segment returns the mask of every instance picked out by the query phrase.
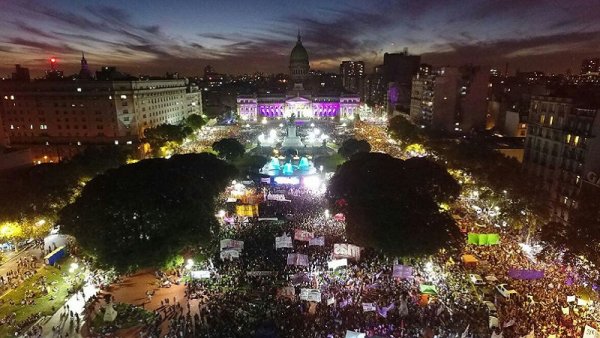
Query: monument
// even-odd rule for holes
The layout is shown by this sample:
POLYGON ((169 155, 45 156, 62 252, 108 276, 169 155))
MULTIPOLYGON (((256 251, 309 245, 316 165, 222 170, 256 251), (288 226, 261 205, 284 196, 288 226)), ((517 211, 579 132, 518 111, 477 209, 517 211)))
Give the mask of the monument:
POLYGON ((281 149, 285 150, 288 149, 292 149, 303 148, 304 146, 299 136, 297 136, 295 121, 294 115, 292 115, 288 121, 286 135, 283 140, 281 149))

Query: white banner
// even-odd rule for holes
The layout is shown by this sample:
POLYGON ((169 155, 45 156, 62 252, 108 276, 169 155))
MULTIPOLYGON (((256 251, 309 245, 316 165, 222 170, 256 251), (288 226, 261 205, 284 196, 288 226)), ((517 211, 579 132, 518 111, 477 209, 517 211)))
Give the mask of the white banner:
POLYGON ((328 269, 333 270, 341 266, 346 266, 348 265, 348 261, 347 258, 342 258, 344 259, 340 259, 329 261, 328 264, 328 269))
POLYGON ((226 249, 231 249, 235 250, 242 251, 244 246, 244 242, 230 239, 224 239, 220 241, 220 247, 221 251, 222 251, 226 249))
POLYGON ((321 294, 320 290, 316 289, 312 289, 302 288, 300 294, 300 299, 303 300, 315 302, 321 302, 321 294))
POLYGON ((220 256, 221 260, 231 260, 234 258, 239 258, 240 254, 240 252, 234 249, 228 249, 220 252, 220 256))
POLYGON ((347 330, 346 333, 345 338, 366 338, 366 334, 364 333, 352 331, 347 330))
POLYGON ((349 244, 334 244, 333 252, 334 256, 334 258, 349 258, 357 260, 361 259, 360 258, 360 250, 361 248, 355 245, 349 244))
POLYGON ((332 297, 327 300, 327 304, 328 306, 333 305, 336 303, 335 299, 336 298, 332 296, 332 297))
POLYGON ((271 178, 269 177, 267 178, 261 178, 261 183, 265 183, 270 184, 271 182, 271 178))
POLYGON ((273 271, 247 271, 246 275, 249 276, 266 276, 273 275, 276 273, 273 271))
POLYGON ((324 246, 325 244, 325 240, 324 236, 320 236, 309 240, 309 246, 324 246))
POLYGON ((281 201, 284 202, 291 202, 291 200, 286 199, 285 195, 283 194, 271 194, 267 195, 267 200, 281 201))
POLYGON ((210 271, 206 270, 201 270, 197 271, 191 271, 191 277, 197 279, 205 279, 210 278, 210 271))
POLYGON ((584 328, 583 338, 600 338, 600 333, 594 328, 587 325, 584 328))
POLYGON ((303 254, 295 253, 289 253, 287 257, 287 265, 305 266, 309 266, 308 256, 303 254))
POLYGON ((309 242, 310 240, 314 238, 314 234, 315 233, 300 229, 295 229, 294 238, 296 240, 301 241, 305 241, 309 242))
POLYGON ((373 303, 362 303, 362 307, 364 312, 376 311, 376 305, 373 303))
POLYGON ((275 241, 276 249, 283 248, 293 248, 292 238, 290 236, 284 235, 280 237, 275 237, 275 241))

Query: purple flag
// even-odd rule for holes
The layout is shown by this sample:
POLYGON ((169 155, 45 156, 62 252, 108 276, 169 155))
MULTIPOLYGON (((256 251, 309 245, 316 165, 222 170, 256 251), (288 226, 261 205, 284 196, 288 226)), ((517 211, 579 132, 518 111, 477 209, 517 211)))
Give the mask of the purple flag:
POLYGON ((511 278, 518 279, 529 280, 540 279, 544 278, 544 272, 545 271, 541 270, 542 271, 536 270, 516 269, 510 268, 508 274, 511 278))
POLYGON ((387 315, 388 311, 394 308, 395 308, 395 304, 392 302, 391 304, 386 307, 378 307, 377 309, 377 313, 382 316, 382 317, 387 318, 387 315))

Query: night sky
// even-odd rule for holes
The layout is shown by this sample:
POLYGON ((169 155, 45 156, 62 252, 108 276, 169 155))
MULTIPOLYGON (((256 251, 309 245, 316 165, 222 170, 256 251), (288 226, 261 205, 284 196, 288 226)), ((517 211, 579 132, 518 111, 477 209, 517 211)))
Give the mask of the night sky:
POLYGON ((501 67, 509 61, 511 70, 540 70, 550 72, 564 72, 569 68, 578 73, 582 57, 600 56, 600 1, 586 0, 555 0, 427 1, 423 0, 389 1, 237 0, 199 1, 117 0, 92 1, 74 0, 30 1, 0 0, 0 74, 9 74, 16 63, 29 67, 34 75, 40 75, 50 56, 55 55, 67 74, 77 72, 82 50, 93 70, 102 65, 114 65, 132 74, 163 74, 168 71, 189 75, 201 74, 205 65, 210 64, 222 73, 287 72, 288 55, 294 45, 298 28, 310 56, 312 68, 335 71, 343 59, 364 60, 370 67, 382 62, 384 52, 398 52, 407 47, 410 53, 423 55, 422 61, 438 65, 457 65, 470 62, 476 64, 501 67))

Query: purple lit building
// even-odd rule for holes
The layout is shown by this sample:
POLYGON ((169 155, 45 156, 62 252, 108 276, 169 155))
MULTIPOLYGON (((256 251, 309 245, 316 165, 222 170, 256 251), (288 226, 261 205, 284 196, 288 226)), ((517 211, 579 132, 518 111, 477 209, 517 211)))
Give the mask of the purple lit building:
POLYGON ((353 119, 360 102, 360 96, 356 94, 345 94, 321 96, 304 89, 303 83, 308 75, 309 67, 308 53, 302 44, 300 34, 290 56, 290 77, 294 83, 293 88, 284 94, 254 95, 242 95, 237 97, 237 112, 242 121, 255 122, 265 119, 285 119, 293 116, 297 119, 303 120, 320 119, 330 119, 334 120, 347 119, 353 119))

